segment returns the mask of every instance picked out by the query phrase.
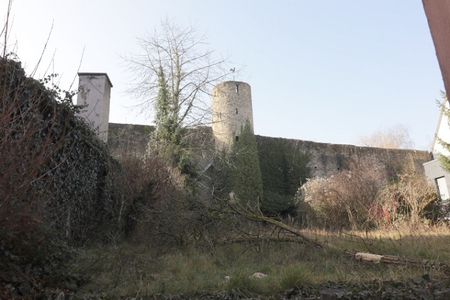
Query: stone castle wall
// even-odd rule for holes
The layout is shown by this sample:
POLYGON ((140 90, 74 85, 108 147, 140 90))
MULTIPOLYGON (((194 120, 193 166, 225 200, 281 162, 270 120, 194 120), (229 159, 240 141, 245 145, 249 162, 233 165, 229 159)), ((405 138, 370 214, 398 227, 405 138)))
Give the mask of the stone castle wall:
MULTIPOLYGON (((256 136, 259 147, 265 147, 274 143, 287 143, 290 147, 291 151, 297 151, 308 155, 309 159, 309 167, 311 171, 311 177, 324 177, 332 175, 342 170, 349 168, 351 164, 356 163, 357 164, 367 159, 373 159, 378 161, 389 167, 394 171, 400 168, 407 168, 423 174, 423 163, 431 160, 431 153, 426 151, 412 150, 387 149, 349 145, 321 143, 309 141, 260 136, 256 136)), ((113 156, 118 157, 126 154, 139 156, 144 155, 150 133, 154 130, 154 126, 119 124, 109 123, 109 136, 108 145, 113 156)), ((201 127, 193 130, 193 139, 201 139, 204 146, 210 149, 195 149, 196 154, 201 157, 206 161, 211 160, 211 154, 214 144, 214 139, 211 127, 201 127)))
POLYGON ((431 153, 426 151, 395 149, 387 149, 371 147, 364 147, 351 145, 322 143, 308 141, 260 136, 257 136, 258 146, 263 148, 265 144, 284 143, 289 145, 290 151, 306 154, 309 158, 309 167, 311 171, 311 177, 326 177, 337 173, 342 170, 349 169, 354 164, 360 164, 370 160, 374 160, 386 166, 391 172, 395 172, 399 170, 410 170, 420 174, 424 174, 423 163, 431 160, 431 153))

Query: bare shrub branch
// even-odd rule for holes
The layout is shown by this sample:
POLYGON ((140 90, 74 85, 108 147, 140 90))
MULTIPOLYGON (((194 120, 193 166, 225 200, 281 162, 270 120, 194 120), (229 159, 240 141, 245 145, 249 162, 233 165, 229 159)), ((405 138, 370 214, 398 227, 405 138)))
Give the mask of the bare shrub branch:
POLYGON ((360 143, 365 146, 392 149, 411 149, 414 145, 414 144, 410 137, 408 130, 403 126, 399 125, 383 131, 378 131, 366 137, 363 137, 360 139, 360 143))

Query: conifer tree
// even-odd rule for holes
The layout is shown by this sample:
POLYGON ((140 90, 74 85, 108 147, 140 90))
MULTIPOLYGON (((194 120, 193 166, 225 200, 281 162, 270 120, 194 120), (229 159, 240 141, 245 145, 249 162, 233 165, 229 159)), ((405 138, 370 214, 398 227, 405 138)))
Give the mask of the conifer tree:
POLYGON ((258 154, 256 139, 252 131, 251 125, 248 121, 242 129, 240 137, 233 145, 231 157, 233 163, 232 178, 232 182, 233 190, 239 201, 244 205, 248 206, 253 209, 259 209, 261 200, 263 195, 263 186, 258 154))
POLYGON ((173 111, 171 103, 171 95, 164 71, 161 66, 158 75, 158 91, 157 98, 154 105, 155 113, 155 120, 156 128, 154 134, 154 140, 156 141, 156 145, 158 149, 158 153, 168 160, 171 164, 180 166, 180 162, 184 154, 181 136, 181 128, 177 125, 178 115, 173 111))
POLYGON ((158 93, 157 100, 155 103, 155 109, 156 115, 155 119, 156 129, 156 139, 159 141, 171 141, 173 133, 173 126, 171 125, 173 122, 169 103, 170 99, 170 94, 166 80, 165 75, 161 66, 158 75, 158 93))

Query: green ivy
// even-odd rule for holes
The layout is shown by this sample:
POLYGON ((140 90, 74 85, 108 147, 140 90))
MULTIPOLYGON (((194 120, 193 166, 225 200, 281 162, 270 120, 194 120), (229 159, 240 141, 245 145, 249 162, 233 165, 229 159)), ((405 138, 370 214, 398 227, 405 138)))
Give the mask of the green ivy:
POLYGON ((260 207, 260 203, 263 197, 263 186, 261 177, 261 173, 258 156, 258 150, 255 137, 252 130, 249 122, 248 121, 242 129, 238 140, 234 143, 231 154, 232 168, 232 182, 233 190, 239 200, 243 202, 243 204, 248 205, 253 208, 260 207))
POLYGON ((13 113, 19 114, 23 111, 33 111, 32 115, 25 115, 22 123, 17 123, 18 133, 23 123, 32 122, 33 126, 38 129, 33 137, 33 143, 36 149, 43 148, 42 144, 51 137, 56 149, 40 173, 32 187, 34 194, 39 195, 39 200, 46 207, 44 216, 47 225, 55 231, 58 236, 74 243, 84 243, 89 240, 98 239, 111 234, 101 230, 103 227, 109 231, 116 230, 120 222, 119 216, 121 195, 112 179, 112 174, 120 170, 119 164, 112 159, 106 146, 96 135, 85 122, 76 116, 79 109, 72 104, 72 98, 75 93, 62 90, 52 84, 52 75, 40 80, 36 80, 26 76, 20 62, 3 59, 0 62, 2 70, 2 80, 9 81, 1 85, 7 91, 2 91, 2 95, 6 95, 0 105, 0 113, 2 113, 2 105, 14 99, 20 99, 13 113))
POLYGON ((264 213, 271 215, 277 215, 289 213, 293 213, 295 206, 294 197, 297 190, 301 184, 303 184, 310 175, 310 170, 308 166, 309 160, 308 155, 302 152, 287 140, 283 139, 268 138, 257 136, 256 141, 257 141, 262 178, 264 189, 264 197, 261 204, 261 208, 264 213))

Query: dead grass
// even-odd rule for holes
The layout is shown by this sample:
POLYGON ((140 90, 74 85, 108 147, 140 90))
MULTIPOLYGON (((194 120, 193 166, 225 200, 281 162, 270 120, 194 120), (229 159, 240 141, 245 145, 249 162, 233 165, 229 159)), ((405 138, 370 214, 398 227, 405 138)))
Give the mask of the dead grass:
POLYGON ((79 292, 80 297, 92 294, 108 297, 141 296, 168 294, 194 295, 200 293, 224 291, 234 292, 243 295, 257 294, 264 295, 274 294, 294 287, 320 284, 330 281, 357 284, 372 281, 402 281, 428 273, 435 278, 444 277, 442 273, 429 267, 420 268, 416 267, 384 265, 370 265, 357 262, 342 255, 342 250, 367 251, 382 254, 398 255, 413 258, 434 260, 450 264, 450 229, 443 226, 430 228, 402 229, 385 231, 361 232, 352 231, 339 233, 334 233, 323 231, 304 231, 309 236, 330 246, 329 250, 316 250, 304 245, 283 243, 237 244, 218 247, 212 251, 194 249, 174 250, 167 253, 159 254, 149 247, 124 244, 118 247, 99 248, 82 250, 73 264, 74 271, 89 274, 91 279, 79 292), (262 279, 250 279, 249 276, 255 272, 261 272, 269 275, 262 279), (230 276, 231 280, 226 280, 224 276, 230 276))
POLYGON ((357 251, 364 251, 373 253, 395 255, 419 259, 436 260, 450 265, 450 229, 446 224, 432 227, 424 225, 412 227, 403 226, 396 228, 363 232, 361 231, 346 231, 339 233, 332 233, 325 231, 307 231, 307 235, 338 249, 349 249, 357 251))

